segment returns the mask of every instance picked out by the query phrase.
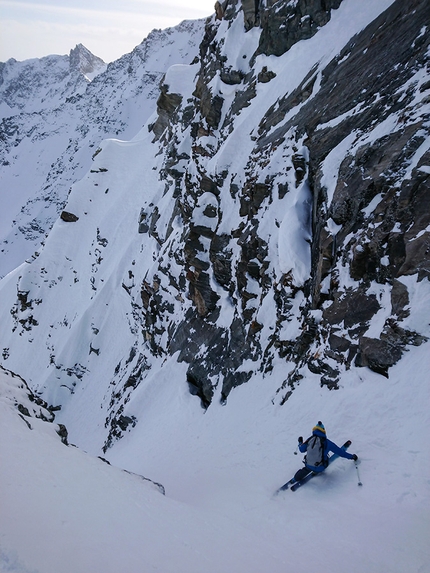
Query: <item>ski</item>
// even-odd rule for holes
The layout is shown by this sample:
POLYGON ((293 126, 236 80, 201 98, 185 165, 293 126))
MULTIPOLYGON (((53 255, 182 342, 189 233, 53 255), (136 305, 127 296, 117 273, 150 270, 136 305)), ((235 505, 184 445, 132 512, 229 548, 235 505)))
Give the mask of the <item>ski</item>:
POLYGON ((282 491, 289 489, 290 485, 291 487, 292 483, 294 483, 292 479, 291 479, 282 486, 276 490, 275 495, 282 491))
MULTIPOLYGON (((276 494, 282 491, 289 489, 292 491, 295 491, 305 483, 315 476, 320 474, 310 472, 307 476, 298 482, 294 482, 294 478, 289 480, 275 492, 276 494)), ((340 456, 337 454, 333 454, 328 457, 328 465, 329 465, 340 456)), ((347 450, 352 442, 348 439, 341 447, 342 450, 347 450)))

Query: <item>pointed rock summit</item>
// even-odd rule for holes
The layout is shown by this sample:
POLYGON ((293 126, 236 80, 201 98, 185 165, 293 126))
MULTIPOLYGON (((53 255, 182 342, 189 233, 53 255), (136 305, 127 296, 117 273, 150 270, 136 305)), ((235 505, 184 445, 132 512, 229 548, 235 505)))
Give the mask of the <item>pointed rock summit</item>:
POLYGON ((73 49, 72 48, 69 55, 70 71, 78 71, 90 79, 92 79, 97 75, 106 69, 106 64, 102 59, 92 54, 84 45, 80 43, 73 49))

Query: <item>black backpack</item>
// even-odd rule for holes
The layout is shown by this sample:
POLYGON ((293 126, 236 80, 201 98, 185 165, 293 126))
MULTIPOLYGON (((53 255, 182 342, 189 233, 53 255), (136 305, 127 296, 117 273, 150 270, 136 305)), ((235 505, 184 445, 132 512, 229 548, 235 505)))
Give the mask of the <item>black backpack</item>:
POLYGON ((306 456, 304 461, 307 466, 317 467, 322 465, 326 465, 324 458, 325 438, 315 435, 313 435, 308 439, 307 444, 307 451, 306 456))

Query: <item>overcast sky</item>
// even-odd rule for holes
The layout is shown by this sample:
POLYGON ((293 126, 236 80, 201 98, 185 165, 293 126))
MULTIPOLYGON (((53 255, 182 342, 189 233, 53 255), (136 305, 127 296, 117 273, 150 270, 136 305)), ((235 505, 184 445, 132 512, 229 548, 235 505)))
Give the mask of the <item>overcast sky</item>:
POLYGON ((199 19, 213 14, 215 0, 28 0, 0 0, 0 61, 4 62, 12 57, 19 61, 35 57, 39 58, 51 54, 66 54, 79 43, 83 44, 92 52, 107 62, 112 61, 129 52, 137 45, 155 28, 163 29, 177 24, 185 19, 199 19))

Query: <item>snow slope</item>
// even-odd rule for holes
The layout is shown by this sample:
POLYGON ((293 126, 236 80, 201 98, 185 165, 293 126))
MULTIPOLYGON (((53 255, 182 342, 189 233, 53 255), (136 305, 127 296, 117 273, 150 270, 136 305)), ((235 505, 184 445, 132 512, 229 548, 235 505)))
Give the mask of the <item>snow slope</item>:
MULTIPOLYGON (((45 428, 53 424, 31 419, 32 432, 5 395, 11 379, 3 373, 0 378, 0 455, 2 462, 0 469, 0 570, 27 573, 75 573, 80 570, 95 573, 148 573, 153 570, 165 573, 266 573, 313 573, 315 568, 336 573, 428 573, 430 569, 430 549, 428 544, 430 493, 427 429, 430 422, 427 385, 416 383, 411 393, 410 371, 417 382, 428 376, 430 357, 429 344, 412 350, 388 380, 370 372, 352 373, 345 379, 343 392, 317 391, 312 379, 304 381, 284 407, 274 408, 257 378, 234 393, 227 409, 219 405, 204 413, 185 387, 176 387, 176 394, 158 392, 139 427, 138 437, 113 451, 111 462, 162 481, 166 488, 165 497, 153 485, 66 445, 45 428), (354 463, 340 459, 326 472, 295 493, 287 491, 273 498, 273 493, 300 465, 299 457, 293 456, 297 434, 306 435, 317 420, 322 419, 331 438, 340 443, 348 437, 354 440, 350 450, 359 453, 362 488, 358 488, 354 463)), ((158 381, 173 390, 167 379, 158 381)))

